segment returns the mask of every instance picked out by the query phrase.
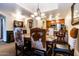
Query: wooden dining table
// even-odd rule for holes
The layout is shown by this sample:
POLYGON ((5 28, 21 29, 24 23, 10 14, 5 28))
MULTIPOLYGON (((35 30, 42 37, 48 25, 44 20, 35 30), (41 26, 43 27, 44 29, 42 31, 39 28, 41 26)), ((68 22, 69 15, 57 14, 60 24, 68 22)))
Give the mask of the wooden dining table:
MULTIPOLYGON (((52 51, 53 45, 52 47, 53 41, 57 38, 54 36, 50 36, 46 35, 46 47, 43 49, 46 51, 48 51, 48 49, 50 50, 48 54, 49 55, 53 54, 52 53, 52 51), (49 49, 49 48, 50 48, 51 49, 49 49)), ((30 34, 24 34, 24 37, 25 47, 26 45, 29 49, 30 51, 31 47, 31 39, 30 34)))

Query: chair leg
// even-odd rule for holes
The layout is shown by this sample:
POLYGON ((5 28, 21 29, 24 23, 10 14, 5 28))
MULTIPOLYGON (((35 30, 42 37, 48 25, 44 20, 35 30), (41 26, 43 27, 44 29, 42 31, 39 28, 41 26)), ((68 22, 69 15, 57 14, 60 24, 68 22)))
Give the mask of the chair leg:
POLYGON ((17 48, 16 51, 16 56, 18 56, 17 52, 17 48))
POLYGON ((24 46, 23 48, 22 46, 21 51, 22 56, 26 55, 24 53, 24 46))
POLYGON ((17 51, 17 47, 14 49, 16 50, 16 54, 14 55, 18 56, 17 51))
POLYGON ((15 42, 15 55, 18 56, 17 51, 17 44, 15 42))
POLYGON ((54 56, 56 56, 56 53, 54 51, 54 56))
POLYGON ((21 50, 18 50, 17 46, 15 49, 16 51, 16 56, 19 56, 21 54, 23 57, 24 55, 24 49, 22 47, 21 50), (17 52, 20 51, 20 54, 17 52))

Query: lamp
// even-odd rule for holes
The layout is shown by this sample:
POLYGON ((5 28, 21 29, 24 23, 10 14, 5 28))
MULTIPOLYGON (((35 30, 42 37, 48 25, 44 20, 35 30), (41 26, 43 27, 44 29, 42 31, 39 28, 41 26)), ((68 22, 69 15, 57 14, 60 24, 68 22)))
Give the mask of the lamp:
POLYGON ((31 17, 36 19, 37 20, 42 20, 40 19, 45 18, 45 14, 43 12, 42 14, 39 7, 39 3, 38 6, 37 11, 32 14, 31 17))

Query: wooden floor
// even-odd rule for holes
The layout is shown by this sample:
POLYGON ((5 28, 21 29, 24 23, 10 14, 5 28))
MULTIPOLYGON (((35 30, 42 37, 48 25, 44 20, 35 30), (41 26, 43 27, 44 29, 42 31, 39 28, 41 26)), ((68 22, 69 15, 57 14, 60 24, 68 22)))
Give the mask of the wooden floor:
POLYGON ((0 41, 0 46, 3 45, 5 45, 7 43, 0 41))
MULTIPOLYGON (((15 43, 14 42, 12 43, 8 43, 0 42, 0 56, 15 56, 15 43)), ((61 54, 56 54, 56 56, 64 56, 61 54)), ((52 56, 53 56, 53 55, 52 54, 52 56)))
POLYGON ((0 56, 15 56, 15 44, 13 43, 5 43, 7 44, 2 44, 0 47, 0 56))

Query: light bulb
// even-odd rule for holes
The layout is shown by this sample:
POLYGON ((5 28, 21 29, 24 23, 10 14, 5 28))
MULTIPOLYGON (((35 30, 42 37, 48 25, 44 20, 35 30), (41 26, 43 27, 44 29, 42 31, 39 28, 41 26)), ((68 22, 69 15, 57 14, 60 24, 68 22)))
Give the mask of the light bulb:
POLYGON ((30 16, 34 18, 34 15, 32 15, 30 16))
POLYGON ((52 20, 52 15, 49 15, 49 20, 52 20))
POLYGON ((34 15, 37 16, 39 14, 36 12, 34 12, 34 15))
POLYGON ((45 16, 44 12, 43 14, 42 12, 41 16, 45 16))
POLYGON ((41 20, 41 17, 37 16, 36 19, 37 20, 41 20))

